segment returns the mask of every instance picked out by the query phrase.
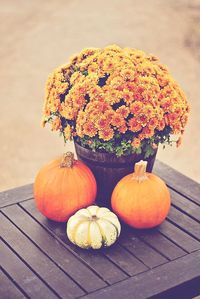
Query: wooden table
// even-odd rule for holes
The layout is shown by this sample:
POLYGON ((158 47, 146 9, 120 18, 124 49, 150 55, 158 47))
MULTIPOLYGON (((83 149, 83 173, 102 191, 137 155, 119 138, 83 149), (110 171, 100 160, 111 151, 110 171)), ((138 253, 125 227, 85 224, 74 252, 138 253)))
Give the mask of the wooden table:
POLYGON ((0 224, 1 238, 0 259, 2 268, 0 282, 0 298, 6 299, 29 298, 94 298, 104 299, 131 298, 189 298, 200 293, 200 185, 160 162, 156 161, 154 171, 164 179, 170 188, 172 199, 172 206, 167 220, 156 229, 145 231, 138 231, 123 227, 120 239, 116 244, 110 248, 99 251, 92 251, 82 250, 71 244, 66 237, 66 224, 60 224, 48 220, 37 211, 34 204, 32 192, 32 185, 29 185, 0 193, 1 216, 0 224))

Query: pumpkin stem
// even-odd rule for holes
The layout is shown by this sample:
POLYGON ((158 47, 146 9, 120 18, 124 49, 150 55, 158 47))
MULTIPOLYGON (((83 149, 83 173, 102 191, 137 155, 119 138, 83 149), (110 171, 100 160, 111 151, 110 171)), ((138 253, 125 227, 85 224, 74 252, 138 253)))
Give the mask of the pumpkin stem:
POLYGON ((141 182, 147 179, 148 178, 146 174, 147 161, 140 160, 140 161, 135 164, 134 171, 134 179, 135 179, 139 182, 141 182))
POLYGON ((67 152, 63 154, 62 160, 60 164, 61 169, 62 168, 65 167, 72 168, 74 164, 74 154, 71 152, 67 152))

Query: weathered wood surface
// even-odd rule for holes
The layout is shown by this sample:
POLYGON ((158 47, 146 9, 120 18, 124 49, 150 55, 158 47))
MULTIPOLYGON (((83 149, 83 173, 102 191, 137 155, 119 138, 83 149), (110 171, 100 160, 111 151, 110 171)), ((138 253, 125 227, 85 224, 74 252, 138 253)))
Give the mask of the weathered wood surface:
POLYGON ((66 235, 66 225, 48 220, 37 211, 33 200, 32 185, 28 185, 23 187, 0 193, 0 233, 1 237, 0 244, 1 285, 0 290, 0 298, 10 299, 17 298, 112 298, 112 295, 115 299, 126 298, 189 298, 200 293, 200 185, 160 162, 156 161, 155 172, 163 178, 170 188, 172 199, 172 206, 166 221, 156 228, 149 230, 134 230, 123 225, 120 239, 113 247, 99 251, 83 250, 70 243, 66 235))

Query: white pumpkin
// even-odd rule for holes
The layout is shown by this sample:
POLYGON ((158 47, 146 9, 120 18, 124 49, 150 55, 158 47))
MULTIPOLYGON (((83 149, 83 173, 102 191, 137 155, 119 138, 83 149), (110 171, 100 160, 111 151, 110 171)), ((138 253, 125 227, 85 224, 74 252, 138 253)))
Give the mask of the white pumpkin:
POLYGON ((120 222, 115 214, 108 209, 103 207, 94 206, 89 206, 89 208, 81 209, 74 214, 74 215, 69 218, 67 225, 67 235, 70 241, 78 246, 82 248, 89 249, 89 248, 98 249, 102 247, 107 247, 112 245, 116 241, 120 234, 121 228, 120 222))

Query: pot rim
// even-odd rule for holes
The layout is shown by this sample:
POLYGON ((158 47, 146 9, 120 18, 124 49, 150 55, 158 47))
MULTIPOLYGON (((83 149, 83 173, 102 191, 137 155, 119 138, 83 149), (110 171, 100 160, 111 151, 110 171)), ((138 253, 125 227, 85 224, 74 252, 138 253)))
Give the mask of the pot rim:
POLYGON ((96 162, 97 161, 108 164, 114 163, 119 164, 128 164, 133 163, 137 160, 144 160, 148 161, 154 159, 157 153, 158 148, 154 150, 154 154, 147 158, 144 158, 144 153, 138 154, 134 153, 129 155, 126 155, 118 157, 114 154, 112 153, 96 152, 89 149, 85 148, 82 146, 76 141, 74 141, 74 143, 77 155, 84 158, 84 159, 96 162))

